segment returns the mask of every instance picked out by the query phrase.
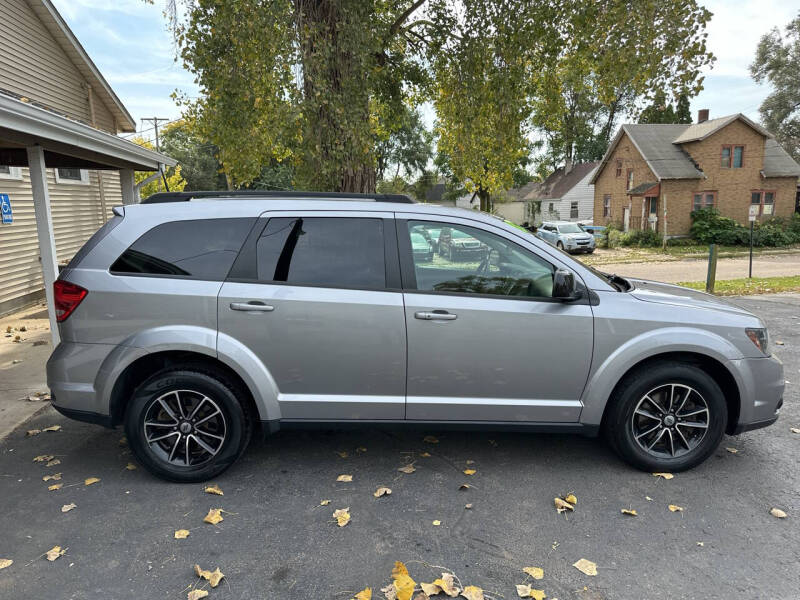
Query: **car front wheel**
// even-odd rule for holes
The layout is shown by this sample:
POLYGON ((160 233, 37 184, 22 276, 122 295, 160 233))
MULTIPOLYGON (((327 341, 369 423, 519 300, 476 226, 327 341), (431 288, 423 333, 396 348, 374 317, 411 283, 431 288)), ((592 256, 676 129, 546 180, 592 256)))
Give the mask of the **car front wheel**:
POLYGON ((688 363, 662 362, 634 372, 619 384, 610 402, 605 423, 605 433, 611 445, 622 458, 637 468, 648 471, 683 471, 699 465, 715 451, 724 435, 728 413, 723 393, 713 378, 697 366, 688 363))
POLYGON ((244 452, 250 437, 250 426, 240 399, 242 393, 233 382, 227 380, 223 374, 200 367, 187 366, 162 370, 144 381, 134 392, 126 413, 125 430, 130 447, 139 462, 151 473, 166 480, 178 482, 201 482, 217 476, 229 467, 244 452))

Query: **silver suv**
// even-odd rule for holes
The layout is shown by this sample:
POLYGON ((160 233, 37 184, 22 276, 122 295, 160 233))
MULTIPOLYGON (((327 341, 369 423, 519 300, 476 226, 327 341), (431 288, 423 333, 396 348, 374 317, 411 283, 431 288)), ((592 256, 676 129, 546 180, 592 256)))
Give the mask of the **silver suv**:
POLYGON ((575 222, 557 221, 553 222, 543 222, 536 233, 538 237, 562 250, 572 253, 593 253, 595 249, 595 240, 594 236, 583 229, 575 222))
POLYGON ((673 472, 694 467, 713 453, 723 436, 773 424, 781 407, 784 382, 782 364, 770 355, 764 323, 751 313, 706 294, 671 285, 622 278, 593 270, 527 233, 487 214, 411 203, 405 198, 263 193, 258 197, 211 198, 183 193, 153 197, 149 203, 115 208, 115 216, 84 246, 54 284, 61 340, 46 365, 54 406, 68 417, 110 426, 123 425, 136 459, 154 474, 173 481, 202 481, 221 473, 243 453, 253 431, 357 421, 366 424, 423 424, 438 428, 484 428, 554 432, 603 433, 622 458, 640 469, 673 472), (475 239, 482 251, 458 256, 414 250, 414 239, 440 239, 444 230, 454 239, 475 239))

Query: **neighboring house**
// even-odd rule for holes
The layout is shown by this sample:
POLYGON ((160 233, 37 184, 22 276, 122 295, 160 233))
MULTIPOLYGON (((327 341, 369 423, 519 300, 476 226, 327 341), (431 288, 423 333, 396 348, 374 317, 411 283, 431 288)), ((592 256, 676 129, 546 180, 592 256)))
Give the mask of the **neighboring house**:
POLYGON ((534 217, 534 205, 525 198, 541 184, 538 182, 530 182, 518 188, 513 188, 505 192, 504 197, 494 203, 494 212, 505 219, 512 222, 520 225, 524 223, 533 221, 534 217))
POLYGON ((13 212, 13 222, 0 225, 0 314, 42 297, 43 276, 49 290, 58 263, 68 261, 86 241, 109 217, 114 206, 135 201, 134 170, 157 171, 160 165, 174 165, 176 161, 116 137, 117 132, 135 132, 134 121, 49 0, 0 0, 0 193, 8 195, 13 212))
POLYGON ((708 110, 700 110, 697 124, 629 124, 621 127, 590 182, 594 184, 594 223, 599 225, 618 224, 625 230, 649 227, 668 236, 686 235, 690 232, 692 210, 713 207, 725 216, 746 224, 750 206, 754 206, 760 220, 776 216, 789 217, 794 211, 800 167, 766 130, 740 113, 708 121, 708 110))
POLYGON ((594 193, 591 179, 600 161, 572 164, 569 164, 554 171, 549 177, 530 192, 524 199, 529 202, 537 202, 539 206, 536 222, 558 220, 565 221, 593 221, 594 193))

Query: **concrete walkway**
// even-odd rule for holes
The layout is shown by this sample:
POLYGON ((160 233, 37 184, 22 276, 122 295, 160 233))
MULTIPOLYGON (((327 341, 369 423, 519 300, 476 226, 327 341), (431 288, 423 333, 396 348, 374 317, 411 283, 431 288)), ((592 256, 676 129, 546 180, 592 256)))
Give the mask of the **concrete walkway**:
POLYGON ((0 440, 33 415, 47 406, 49 406, 44 365, 52 350, 47 314, 44 303, 24 309, 17 313, 0 318, 0 440))

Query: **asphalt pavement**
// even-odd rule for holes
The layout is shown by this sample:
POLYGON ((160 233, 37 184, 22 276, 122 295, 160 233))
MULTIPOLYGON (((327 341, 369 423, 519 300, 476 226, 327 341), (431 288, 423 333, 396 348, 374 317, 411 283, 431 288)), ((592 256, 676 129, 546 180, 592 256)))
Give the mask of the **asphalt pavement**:
POLYGON ((413 580, 430 582, 447 569, 463 584, 482 587, 486 598, 517 598, 515 584, 529 583, 552 598, 633 600, 671 598, 794 600, 800 596, 800 435, 789 430, 800 425, 800 294, 733 299, 767 319, 775 352, 785 364, 788 383, 781 419, 770 428, 725 438, 719 450, 704 465, 666 480, 633 470, 618 460, 601 441, 572 436, 365 429, 349 431, 282 432, 251 447, 241 461, 215 481, 225 496, 206 494, 203 485, 165 484, 140 468, 127 470, 131 457, 120 432, 66 420, 48 407, 0 443, 0 558, 15 561, 0 571, 0 599, 9 600, 35 598, 72 599, 185 598, 192 585, 209 591, 209 599, 348 599, 367 586, 381 599, 395 561, 404 561, 413 580), (225 577, 214 590, 193 574, 195 564, 212 571, 219 566, 225 577), (578 497, 574 513, 557 514, 552 498, 572 492, 578 497), (597 576, 588 576, 571 566, 582 557, 597 564, 597 576), (222 508, 224 520, 213 526, 202 521, 210 508, 222 508), (339 528, 331 514, 348 507, 352 521, 339 528), (535 582, 521 571, 527 566, 543 567, 544 578, 535 582), (26 430, 61 424, 61 430, 26 437, 26 430), (66 552, 51 563, 43 554, 58 544, 66 552), (372 493, 381 485, 391 488, 392 494, 375 499, 372 493), (775 506, 789 516, 779 520, 768 513, 775 506), (61 464, 33 461, 40 455, 50 455, 61 464), (173 538, 178 529, 190 530, 187 539, 173 538), (411 474, 396 470, 410 463, 417 469, 411 474), (350 483, 335 481, 340 474, 353 475, 350 483), (42 481, 53 473, 62 473, 61 480, 42 481), (435 435, 439 443, 424 442, 424 435, 435 435), (83 482, 92 476, 101 480, 88 486, 83 482), (684 511, 670 512, 669 504, 681 506, 684 511), (622 515, 630 507, 638 516, 622 515))

